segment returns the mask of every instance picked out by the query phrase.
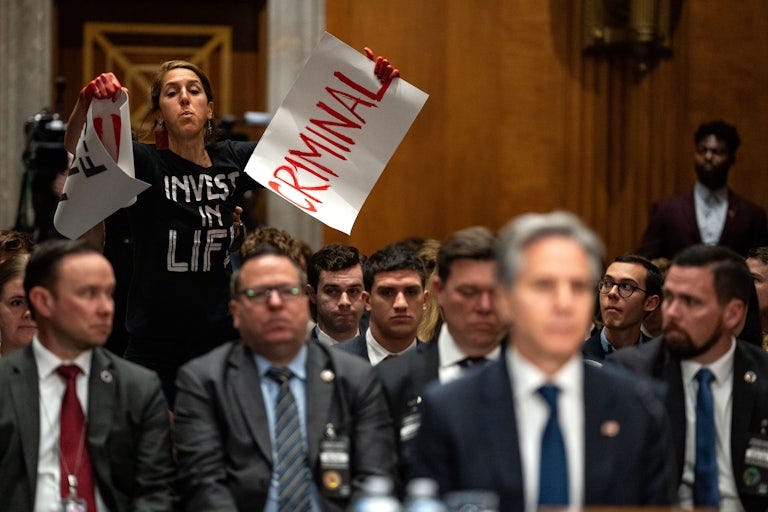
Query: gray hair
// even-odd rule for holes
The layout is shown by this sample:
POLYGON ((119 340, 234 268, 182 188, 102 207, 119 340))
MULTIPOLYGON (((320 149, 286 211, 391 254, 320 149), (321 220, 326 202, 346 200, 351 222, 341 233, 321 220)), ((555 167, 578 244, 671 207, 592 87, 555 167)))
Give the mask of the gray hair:
POLYGON ((594 281, 598 280, 602 272, 604 253, 604 247, 598 236, 590 229, 574 214, 564 211, 555 211, 547 214, 538 214, 532 213, 521 215, 511 220, 500 232, 497 248, 497 276, 503 285, 509 287, 513 286, 523 263, 522 259, 524 250, 533 243, 544 238, 557 236, 569 238, 584 249, 591 261, 592 272, 594 281))

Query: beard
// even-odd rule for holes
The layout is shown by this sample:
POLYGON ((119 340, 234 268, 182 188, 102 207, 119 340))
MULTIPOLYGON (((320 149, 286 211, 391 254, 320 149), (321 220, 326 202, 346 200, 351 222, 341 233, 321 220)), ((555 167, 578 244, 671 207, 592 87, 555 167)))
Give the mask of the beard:
POLYGON ((696 169, 697 178, 702 184, 711 190, 717 190, 727 185, 728 169, 714 169, 711 171, 707 171, 702 168, 697 166, 696 169))
POLYGON ((690 334, 672 322, 664 327, 664 341, 666 346, 671 353, 681 359, 691 359, 703 354, 712 348, 720 340, 722 325, 722 319, 719 319, 715 327, 703 344, 697 346, 693 341, 690 334))

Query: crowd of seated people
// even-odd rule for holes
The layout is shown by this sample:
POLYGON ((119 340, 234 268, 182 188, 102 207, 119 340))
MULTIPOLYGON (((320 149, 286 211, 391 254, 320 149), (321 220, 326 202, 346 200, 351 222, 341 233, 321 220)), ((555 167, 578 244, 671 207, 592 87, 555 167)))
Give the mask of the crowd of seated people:
POLYGON ((555 212, 518 216, 497 234, 480 225, 459 230, 440 242, 403 239, 366 256, 345 244, 331 244, 311 253, 287 232, 267 227, 245 236, 231 281, 229 311, 239 336, 180 366, 172 407, 156 375, 103 348, 114 313, 114 274, 107 259, 85 242, 56 240, 33 246, 26 238, 3 231, 4 262, 0 263, 0 402, 0 446, 7 477, 0 486, 0 509, 41 510, 41 504, 81 500, 92 510, 347 510, 371 476, 388 476, 400 494, 413 477, 433 478, 441 495, 466 488, 493 491, 501 510, 535 510, 540 506, 699 506, 733 510, 766 510, 768 499, 761 490, 763 437, 768 424, 768 357, 759 340, 741 339, 751 308, 755 325, 761 326, 764 247, 751 250, 747 259, 724 246, 696 244, 672 256, 664 276, 655 262, 626 252, 606 265, 600 239, 573 214, 555 212), (438 312, 439 321, 423 316, 430 306, 438 312))

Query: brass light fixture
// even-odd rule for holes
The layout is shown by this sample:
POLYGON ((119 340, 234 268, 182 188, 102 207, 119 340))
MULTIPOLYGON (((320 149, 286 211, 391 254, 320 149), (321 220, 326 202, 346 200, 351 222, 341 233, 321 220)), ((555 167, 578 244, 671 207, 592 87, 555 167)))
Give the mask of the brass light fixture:
POLYGON ((614 55, 635 59, 639 73, 646 73, 659 58, 668 57, 671 53, 671 39, 673 24, 679 12, 679 0, 582 0, 582 46, 585 52, 599 56, 614 55))

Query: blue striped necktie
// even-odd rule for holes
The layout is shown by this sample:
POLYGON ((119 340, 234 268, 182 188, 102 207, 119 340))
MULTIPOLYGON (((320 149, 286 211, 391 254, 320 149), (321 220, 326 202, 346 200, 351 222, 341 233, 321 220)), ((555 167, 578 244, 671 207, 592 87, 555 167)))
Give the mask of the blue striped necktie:
POLYGON ((557 397, 560 389, 553 384, 546 384, 538 390, 549 406, 550 414, 543 433, 541 447, 539 490, 539 506, 563 506, 568 505, 569 499, 567 458, 562 433, 559 426, 558 417, 557 397))
POLYGON ((294 372, 286 368, 270 367, 266 375, 280 385, 275 408, 275 447, 277 456, 276 469, 279 490, 278 494, 279 512, 307 512, 311 511, 310 496, 311 474, 309 469, 296 402, 289 384, 294 372))
POLYGON ((718 470, 716 450, 717 436, 714 418, 714 402, 710 384, 715 378, 712 372, 706 368, 701 368, 695 376, 699 383, 696 406, 695 456, 693 494, 695 506, 719 508, 718 470))

